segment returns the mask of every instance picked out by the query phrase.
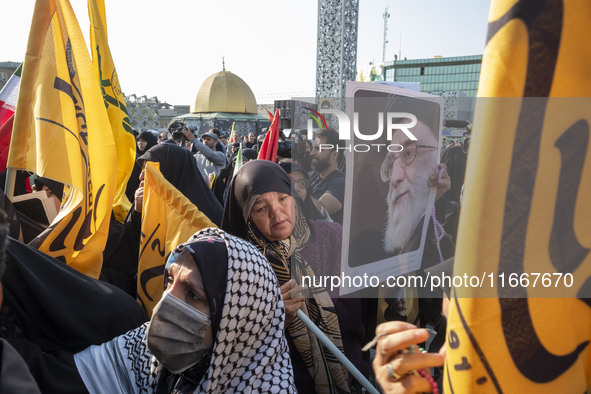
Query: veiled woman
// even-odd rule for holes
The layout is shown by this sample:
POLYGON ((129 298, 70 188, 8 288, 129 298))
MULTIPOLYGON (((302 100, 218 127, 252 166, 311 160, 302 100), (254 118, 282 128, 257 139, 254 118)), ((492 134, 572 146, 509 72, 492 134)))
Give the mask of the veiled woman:
MULTIPOLYGON (((136 159, 148 151, 148 150, 159 143, 156 137, 151 131, 147 130, 142 130, 136 138, 136 159)), ((126 196, 128 197, 129 201, 133 201, 135 191, 138 187, 140 182, 139 177, 142 169, 140 165, 136 161, 132 170, 126 189, 126 196)))
POLYGON ((305 325, 294 314, 300 308, 363 373, 367 374, 370 366, 362 359, 361 350, 364 332, 360 299, 331 299, 324 288, 312 288, 306 291, 305 301, 294 292, 301 291, 301 276, 328 275, 338 275, 340 264, 341 228, 339 224, 322 221, 308 221, 303 217, 299 200, 291 196, 291 181, 286 172, 277 164, 264 160, 254 160, 242 166, 231 182, 222 222, 223 229, 253 243, 269 260, 281 285, 287 313, 287 336, 297 389, 304 393, 334 393, 350 391, 347 371, 318 341, 305 325))
POLYGON ((142 393, 146 392, 165 393, 239 393, 250 392, 273 393, 295 393, 292 370, 284 334, 284 308, 279 287, 273 271, 262 255, 250 243, 214 228, 199 231, 172 253, 167 262, 164 282, 165 290, 162 298, 155 308, 150 322, 99 346, 92 346, 75 356, 76 366, 90 393, 142 393))

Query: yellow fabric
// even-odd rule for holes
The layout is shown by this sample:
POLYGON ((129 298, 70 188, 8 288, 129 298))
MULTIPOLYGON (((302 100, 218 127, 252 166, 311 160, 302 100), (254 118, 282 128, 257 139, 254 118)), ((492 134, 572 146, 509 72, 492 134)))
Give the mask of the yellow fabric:
POLYGON ((186 240, 198 230, 217 226, 179 191, 166 180, 159 171, 158 163, 146 162, 144 185, 144 195, 142 207, 142 219, 138 274, 138 300, 146 309, 150 317, 154 307, 160 299, 163 292, 163 277, 166 260, 175 247, 186 240))
POLYGON ((451 302, 448 324, 446 366, 444 377, 444 392, 577 393, 588 391, 591 385, 591 304, 576 298, 582 287, 591 285, 591 203, 591 166, 589 140, 591 81, 591 47, 587 42, 591 32, 591 3, 571 0, 540 2, 492 1, 489 19, 489 36, 484 55, 473 132, 468 160, 454 271, 455 275, 486 275, 485 283, 494 278, 494 290, 469 289, 455 294, 473 298, 455 297, 451 302), (534 289, 531 275, 529 286, 511 288, 507 277, 512 273, 559 273, 573 273, 574 286, 554 288, 555 276, 551 288, 543 288, 541 278, 534 289), (504 288, 499 275, 505 273, 504 288))
POLYGON ((106 242, 116 182, 113 175, 116 171, 117 153, 104 104, 83 35, 68 0, 38 0, 35 7, 23 70, 8 161, 8 167, 33 171, 38 174, 72 186, 64 188, 61 210, 49 229, 42 233, 32 244, 43 252, 60 259, 84 274, 98 278, 102 264, 102 254, 106 242))
POLYGON ((104 0, 88 0, 89 15, 91 24, 90 31, 91 50, 93 57, 93 65, 98 76, 102 94, 116 145, 118 161, 117 180, 117 187, 113 203, 113 212, 117 220, 123 222, 132 204, 125 194, 126 187, 133 168, 136 154, 134 137, 130 121, 125 104, 125 99, 118 78, 114 63, 108 45, 104 4, 104 0))

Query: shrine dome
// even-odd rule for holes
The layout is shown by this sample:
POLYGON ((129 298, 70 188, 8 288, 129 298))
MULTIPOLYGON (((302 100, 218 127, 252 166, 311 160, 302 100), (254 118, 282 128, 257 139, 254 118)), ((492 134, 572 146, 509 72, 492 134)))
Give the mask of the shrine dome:
POLYGON ((234 113, 257 114, 257 105, 255 97, 249 86, 238 76, 224 69, 223 70, 208 77, 202 84, 197 94, 193 111, 195 113, 210 113, 215 112, 234 113))

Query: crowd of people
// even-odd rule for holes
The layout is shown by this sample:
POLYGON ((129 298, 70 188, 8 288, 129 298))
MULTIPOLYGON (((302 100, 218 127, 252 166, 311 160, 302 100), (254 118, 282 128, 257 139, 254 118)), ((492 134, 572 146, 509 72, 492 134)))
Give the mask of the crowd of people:
MULTIPOLYGON (((436 392, 442 371, 445 329, 445 290, 437 298, 413 298, 408 294, 386 295, 383 299, 339 296, 325 288, 303 287, 302 276, 340 275, 345 200, 346 164, 337 132, 329 129, 317 132, 313 141, 305 141, 301 154, 272 161, 256 159, 261 140, 252 132, 241 142, 227 143, 228 137, 214 128, 200 135, 178 121, 162 134, 146 130, 137 134, 137 158, 126 192, 133 205, 124 224, 112 219, 100 280, 91 279, 18 241, 13 206, 4 198, 0 244, 6 244, 6 256, 0 254, 0 272, 4 272, 4 303, 0 312, 0 338, 2 346, 0 392, 121 393, 257 392, 360 393, 366 390, 321 342, 311 328, 297 316, 304 313, 367 379, 384 392, 436 392), (219 228, 201 229, 163 260, 164 293, 150 317, 135 300, 144 190, 144 166, 147 161, 159 162, 162 175, 219 228), (375 350, 361 351, 376 335, 375 350), (418 345, 428 348, 428 353, 406 351, 418 345), (11 373, 9 359, 18 365, 19 373, 11 373)), ((456 169, 459 152, 441 155, 451 159, 440 165, 429 126, 419 121, 418 140, 409 145, 403 135, 395 135, 408 150, 386 155, 381 168, 383 181, 389 184, 387 224, 377 239, 383 253, 398 253, 409 242, 397 228, 399 212, 412 212, 414 208, 403 196, 418 190, 436 190, 435 220, 446 228, 446 240, 437 239, 430 224, 420 273, 452 257, 464 168, 456 169), (426 175, 417 166, 424 162, 435 163, 426 175)), ((60 201, 63 184, 38 177, 37 187, 60 201)), ((410 219, 411 235, 425 220, 422 214, 410 219)))

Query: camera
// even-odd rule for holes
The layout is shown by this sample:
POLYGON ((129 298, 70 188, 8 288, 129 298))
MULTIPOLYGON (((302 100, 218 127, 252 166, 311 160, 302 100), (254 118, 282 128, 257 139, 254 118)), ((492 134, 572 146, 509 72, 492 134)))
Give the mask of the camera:
POLYGON ((287 140, 279 141, 277 155, 283 158, 289 158, 300 159, 306 156, 307 143, 304 136, 300 133, 296 133, 294 140, 287 140))
POLYGON ((277 156, 284 158, 300 158, 305 156, 306 150, 306 142, 299 140, 291 141, 293 140, 287 140, 283 141, 279 141, 278 144, 277 156))
POLYGON ((277 156, 283 158, 291 158, 292 150, 292 141, 290 140, 286 140, 284 141, 279 141, 278 143, 277 156))
POLYGON ((185 122, 184 122, 176 120, 169 125, 168 130, 173 140, 177 142, 183 142, 186 138, 182 130, 186 128, 186 126, 185 122))
POLYGON ((306 142, 302 140, 296 140, 292 145, 292 155, 295 157, 303 157, 306 152, 306 142))
POLYGON ((184 143, 187 139, 183 131, 185 129, 189 129, 194 134, 196 127, 194 126, 187 126, 185 122, 177 120, 168 125, 168 130, 174 141, 184 143))

